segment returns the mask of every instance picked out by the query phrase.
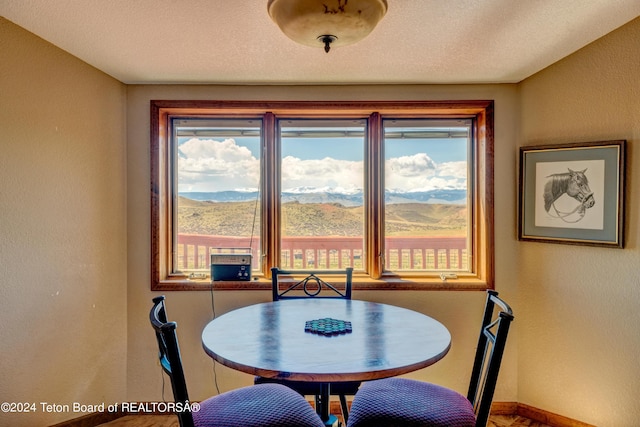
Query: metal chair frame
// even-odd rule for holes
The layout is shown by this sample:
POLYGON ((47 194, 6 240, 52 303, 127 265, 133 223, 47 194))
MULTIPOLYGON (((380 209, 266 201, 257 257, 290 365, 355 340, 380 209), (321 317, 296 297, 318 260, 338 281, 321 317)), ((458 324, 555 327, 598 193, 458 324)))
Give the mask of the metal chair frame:
POLYGON ((352 295, 352 284, 353 268, 349 267, 344 270, 327 270, 308 272, 297 272, 281 270, 274 266, 271 270, 272 274, 272 300, 275 301, 286 299, 319 298, 336 298, 351 299, 352 295), (333 285, 318 277, 318 275, 335 274, 339 274, 343 272, 346 276, 345 289, 343 293, 333 285), (278 278, 279 275, 291 275, 300 273, 308 275, 305 278, 293 284, 280 293, 278 278), (324 289, 333 291, 334 294, 328 295, 320 295, 324 289), (289 292, 302 291, 305 295, 287 295, 289 292))
POLYGON ((168 322, 164 303, 165 297, 160 296, 152 299, 154 304, 150 312, 150 321, 155 331, 159 349, 159 359, 163 370, 170 378, 175 401, 176 403, 185 408, 185 410, 177 411, 180 427, 194 427, 193 417, 188 404, 189 400, 186 382, 177 337, 176 330, 177 324, 174 322, 168 322))
POLYGON ((487 290, 486 301, 467 394, 463 396, 453 390, 430 383, 419 383, 421 381, 397 378, 377 380, 363 386, 354 399, 349 427, 376 425, 385 426, 396 426, 403 422, 412 421, 412 425, 445 425, 456 422, 460 425, 482 427, 487 425, 496 384, 510 326, 514 318, 513 311, 507 303, 498 297, 498 291, 487 290), (425 407, 418 407, 406 403, 415 394, 416 400, 425 403, 425 407))
POLYGON ((474 361, 467 398, 473 405, 476 416, 476 426, 483 426, 487 424, 502 359, 511 322, 514 318, 513 312, 510 306, 498 297, 498 292, 491 290, 487 290, 487 300, 474 361), (496 306, 500 310, 495 319, 493 319, 496 306))
MULTIPOLYGON (((272 277, 272 300, 274 301, 309 298, 319 298, 346 299, 350 300, 352 297, 352 287, 353 267, 348 267, 343 270, 292 271, 281 270, 276 267, 271 268, 272 277), (307 274, 305 278, 294 283, 282 291, 280 291, 278 277, 281 275, 293 275, 296 274, 307 274), (317 275, 335 275, 338 274, 345 274, 345 289, 342 291, 319 277, 317 275), (297 291, 302 291, 303 294, 293 295, 297 291), (329 292, 329 295, 322 294, 325 290, 329 292)), ((348 406, 345 394, 338 394, 345 423, 348 421, 348 406)), ((257 382, 266 381, 276 382, 287 385, 297 391, 295 382, 290 381, 268 380, 260 378, 257 382)), ((316 405, 328 405, 330 402, 319 402, 320 395, 316 394, 315 397, 316 405)), ((327 386, 322 383, 319 387, 327 386)), ((331 384, 329 384, 329 390, 331 390, 331 384)))

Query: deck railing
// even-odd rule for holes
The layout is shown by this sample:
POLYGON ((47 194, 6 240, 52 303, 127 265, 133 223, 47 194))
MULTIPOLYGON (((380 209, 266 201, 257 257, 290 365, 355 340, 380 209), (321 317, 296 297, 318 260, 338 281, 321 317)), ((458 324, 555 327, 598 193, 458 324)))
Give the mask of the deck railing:
MULTIPOLYGON (((467 239, 463 237, 391 237, 385 239, 385 269, 393 271, 402 270, 463 270, 467 268, 467 239)), ((362 237, 330 237, 285 237, 281 243, 281 269, 341 269, 349 266, 358 269, 363 269, 364 254, 362 237)), ((251 248, 254 269, 260 265, 259 240, 246 237, 238 237, 180 234, 178 238, 177 257, 178 269, 182 271, 209 270, 211 253, 245 253, 251 248)))

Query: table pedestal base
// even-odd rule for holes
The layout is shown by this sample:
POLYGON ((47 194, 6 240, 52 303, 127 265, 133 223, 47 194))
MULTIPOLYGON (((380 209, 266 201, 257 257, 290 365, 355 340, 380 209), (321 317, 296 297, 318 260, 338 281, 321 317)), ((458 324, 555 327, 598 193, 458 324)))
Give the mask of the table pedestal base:
POLYGON ((323 421, 325 427, 340 427, 340 423, 338 418, 334 415, 330 414, 330 383, 320 383, 320 394, 316 396, 316 410, 318 414, 323 421))
POLYGON ((329 415, 329 418, 325 421, 324 422, 325 427, 340 427, 341 424, 340 423, 339 419, 334 415, 329 415))

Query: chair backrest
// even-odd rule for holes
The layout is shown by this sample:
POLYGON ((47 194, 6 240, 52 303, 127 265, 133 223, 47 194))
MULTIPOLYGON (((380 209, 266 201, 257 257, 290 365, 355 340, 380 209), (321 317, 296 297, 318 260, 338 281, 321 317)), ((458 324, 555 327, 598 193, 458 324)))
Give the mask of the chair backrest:
POLYGON ((352 290, 352 282, 353 268, 349 267, 344 270, 326 270, 311 272, 297 272, 284 271, 275 267, 271 269, 272 275, 272 297, 273 301, 285 299, 316 298, 334 298, 351 299, 352 290), (305 278, 292 284, 284 290, 280 292, 279 285, 279 275, 301 274, 308 274, 305 278), (340 290, 333 285, 318 277, 318 275, 330 275, 342 274, 346 275, 344 292, 340 290))
POLYGON ((499 371, 510 325, 514 318, 512 310, 508 304, 498 297, 498 292, 488 289, 486 304, 475 357, 467 398, 473 405, 476 415, 476 426, 486 426, 490 411, 499 371))
POLYGON ((164 302, 165 298, 164 296, 153 298, 153 306, 149 315, 151 324, 154 328, 159 350, 158 356, 163 370, 170 377, 175 402, 180 404, 180 407, 186 410, 175 411, 181 427, 193 427, 194 425, 192 413, 189 410, 189 406, 186 404, 189 400, 176 331, 177 323, 168 321, 164 302))

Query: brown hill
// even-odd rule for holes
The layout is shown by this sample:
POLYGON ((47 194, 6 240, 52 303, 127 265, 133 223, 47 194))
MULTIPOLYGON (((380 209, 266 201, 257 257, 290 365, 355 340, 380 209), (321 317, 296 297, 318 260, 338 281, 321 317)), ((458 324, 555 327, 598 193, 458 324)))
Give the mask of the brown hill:
MULTIPOLYGON (((178 218, 179 232, 193 234, 211 234, 231 236, 246 236, 259 234, 258 222, 253 228, 254 214, 260 210, 255 201, 247 202, 219 202, 197 201, 179 197, 178 218)), ((363 207, 346 207, 337 203, 304 203, 292 202, 282 204, 283 231, 285 235, 296 236, 359 236, 363 234, 363 207)), ((445 236, 466 234, 467 212, 466 206, 459 205, 408 203, 406 204, 391 204, 386 207, 386 234, 399 236, 420 235, 445 236)))

